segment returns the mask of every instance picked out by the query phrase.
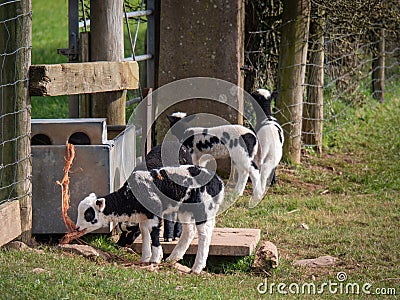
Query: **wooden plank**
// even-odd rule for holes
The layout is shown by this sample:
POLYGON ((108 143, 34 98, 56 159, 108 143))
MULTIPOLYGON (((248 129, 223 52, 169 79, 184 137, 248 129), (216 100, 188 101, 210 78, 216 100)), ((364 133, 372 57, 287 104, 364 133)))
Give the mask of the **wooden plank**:
MULTIPOLYGON (((215 228, 213 234, 209 251, 209 255, 216 256, 249 256, 255 249, 260 239, 260 229, 242 228, 215 228)), ((161 242, 164 254, 170 254, 178 241, 173 241, 171 242, 161 242)), ((194 239, 185 254, 196 254, 198 245, 197 233, 194 239)), ((132 244, 132 249, 140 254, 141 252, 142 243, 141 236, 132 244)))
POLYGON ((66 63, 64 64, 42 65, 31 65, 29 72, 30 81, 29 88, 30 96, 48 96, 69 95, 89 93, 95 93, 111 91, 117 91, 138 88, 139 74, 138 64, 134 61, 120 62, 103 62, 66 63))
POLYGON ((21 235, 22 232, 21 227, 21 223, 20 208, 19 201, 10 201, 12 202, 7 202, 1 205, 0 206, 0 246, 1 246, 11 241, 21 235))

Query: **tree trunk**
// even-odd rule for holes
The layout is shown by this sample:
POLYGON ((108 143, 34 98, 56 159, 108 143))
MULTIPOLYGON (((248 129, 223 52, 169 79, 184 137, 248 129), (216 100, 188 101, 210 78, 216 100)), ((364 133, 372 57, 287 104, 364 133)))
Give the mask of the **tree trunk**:
POLYGON ((301 147, 301 139, 303 100, 305 69, 307 54, 307 47, 309 24, 310 4, 310 0, 283 0, 283 9, 282 32, 280 48, 278 87, 278 98, 277 105, 279 109, 277 116, 283 126, 285 137, 285 142, 283 150, 283 159, 292 163, 300 163, 301 147))
MULTIPOLYGON (((123 0, 106 1, 102 0, 91 0, 90 3, 91 12, 90 55, 92 61, 123 61, 124 50, 123 37, 123 0)), ((107 117, 107 125, 125 125, 126 121, 125 115, 126 97, 126 91, 119 91, 115 92, 97 93, 92 95, 91 117, 107 117)))
POLYGON ((0 25, 0 40, 4 41, 0 45, 0 53, 7 54, 1 58, 2 62, 0 80, 0 117, 0 199, 0 203, 4 200, 18 200, 20 205, 21 224, 22 234, 20 239, 24 242, 29 242, 31 238, 32 218, 31 191, 30 131, 30 119, 28 85, 28 73, 31 62, 31 0, 22 0, 4 4, 0 9, 0 20, 6 21, 0 25))
POLYGON ((310 35, 308 52, 309 58, 309 63, 307 66, 307 98, 303 108, 303 134, 302 138, 304 144, 312 146, 318 153, 322 153, 322 140, 323 118, 323 99, 324 71, 324 34, 325 18, 323 10, 316 6, 314 17, 310 22, 310 35))

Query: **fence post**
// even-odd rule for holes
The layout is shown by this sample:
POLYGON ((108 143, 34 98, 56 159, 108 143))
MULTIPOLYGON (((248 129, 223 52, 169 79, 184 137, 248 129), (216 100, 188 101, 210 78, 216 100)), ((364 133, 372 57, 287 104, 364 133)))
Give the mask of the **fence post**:
POLYGON ((307 98, 303 108, 303 142, 307 145, 312 145, 318 153, 322 153, 322 141, 323 119, 323 107, 324 101, 323 97, 324 75, 324 38, 325 16, 323 9, 317 6, 313 6, 314 16, 310 21, 310 36, 308 52, 309 54, 309 62, 306 69, 307 79, 307 98))
MULTIPOLYGON (((90 0, 91 15, 90 52, 91 61, 123 61, 124 57, 123 28, 123 0, 106 1, 102 0, 90 0)), ((126 121, 125 115, 126 97, 126 91, 119 91, 115 92, 97 93, 92 95, 91 102, 92 103, 91 112, 91 117, 107 117, 107 125, 125 125, 126 121)))
POLYGON ((379 33, 374 35, 377 39, 377 46, 373 46, 373 51, 372 56, 373 54, 372 65, 372 96, 376 99, 381 103, 385 102, 384 101, 385 79, 385 29, 382 28, 379 33))
POLYGON ((31 193, 31 184, 30 139, 30 119, 28 85, 28 73, 31 60, 31 0, 22 0, 20 1, 11 1, 0 8, 0 38, 4 43, 0 43, 0 53, 5 55, 1 57, 2 62, 0 80, 0 110, 0 139, 0 202, 7 200, 19 201, 21 230, 22 234, 20 238, 23 242, 29 242, 31 238, 32 218, 31 193))
POLYGON ((284 160, 294 163, 300 163, 301 147, 302 114, 303 106, 303 97, 306 59, 307 57, 307 47, 309 24, 310 4, 310 0, 283 0, 282 31, 280 48, 278 86, 278 97, 277 106, 279 109, 277 116, 284 128, 285 142, 283 152, 284 160))

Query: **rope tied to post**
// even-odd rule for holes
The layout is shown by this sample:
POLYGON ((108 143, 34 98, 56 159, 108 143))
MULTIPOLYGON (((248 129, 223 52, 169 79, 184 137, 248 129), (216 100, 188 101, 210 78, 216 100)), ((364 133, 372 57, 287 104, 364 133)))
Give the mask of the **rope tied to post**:
POLYGON ((67 212, 70 206, 70 199, 69 182, 70 184, 69 172, 75 157, 75 149, 73 144, 67 143, 66 146, 66 151, 64 171, 64 175, 60 183, 57 179, 56 184, 60 186, 62 191, 62 196, 61 194, 62 202, 62 214, 63 220, 69 232, 61 239, 60 244, 67 244, 85 234, 85 230, 81 231, 76 231, 76 226, 73 221, 69 217, 67 212))

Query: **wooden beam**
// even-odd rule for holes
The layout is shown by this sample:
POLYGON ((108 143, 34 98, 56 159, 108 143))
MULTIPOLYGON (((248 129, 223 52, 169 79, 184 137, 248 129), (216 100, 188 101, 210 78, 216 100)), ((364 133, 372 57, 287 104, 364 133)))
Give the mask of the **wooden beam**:
POLYGON ((15 201, 7 202, 0 205, 0 247, 5 244, 11 241, 21 235, 22 231, 21 230, 21 223, 20 208, 19 201, 15 201))
POLYGON ((76 63, 71 63, 47 65, 31 65, 29 72, 30 81, 29 88, 30 96, 52 96, 107 92, 108 91, 118 91, 138 88, 139 74, 138 64, 134 61, 126 62, 98 62, 76 63))

